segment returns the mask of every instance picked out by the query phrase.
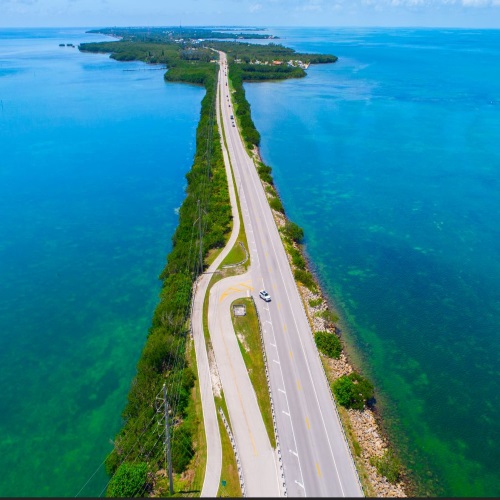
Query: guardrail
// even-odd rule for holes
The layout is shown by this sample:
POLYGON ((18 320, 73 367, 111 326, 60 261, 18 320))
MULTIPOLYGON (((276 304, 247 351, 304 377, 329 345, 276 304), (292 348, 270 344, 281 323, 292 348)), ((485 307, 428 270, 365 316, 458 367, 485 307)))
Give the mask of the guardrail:
MULTIPOLYGON (((327 374, 320 355, 318 350, 316 347, 315 351, 318 357, 319 361, 324 373, 328 388, 333 404, 336 413, 338 418, 347 449, 351 458, 353 464, 356 477, 361 490, 364 494, 364 489, 362 485, 356 465, 356 463, 351 451, 349 444, 339 412, 338 413, 337 403, 329 382, 327 374)), ((306 309, 303 301, 303 297, 294 278, 294 282, 301 299, 301 304, 304 311, 309 322, 310 322, 309 316, 306 309)), ((314 339, 314 335, 312 332, 312 326, 311 332, 314 339)))
POLYGON ((262 331, 261 326, 260 316, 254 300, 253 296, 251 296, 252 301, 254 305, 258 317, 259 331, 261 340, 263 356, 265 367, 266 378, 267 382, 271 406, 271 410, 277 451, 282 484, 284 496, 287 497, 287 492, 286 483, 283 465, 282 460, 281 451, 277 426, 276 418, 274 408, 270 383, 268 365, 263 335, 262 331))
POLYGON ((219 407, 219 413, 221 417, 229 437, 234 453, 236 461, 239 478, 242 495, 244 497, 246 496, 245 491, 245 485, 242 470, 241 464, 238 453, 236 443, 233 436, 232 432, 221 407, 219 407))
MULTIPOLYGON (((316 354, 318 357, 319 361, 324 373, 328 388, 333 404, 336 413, 338 418, 347 449, 351 458, 352 462, 354 466, 355 475, 361 490, 364 494, 364 489, 361 482, 354 458, 351 451, 349 444, 340 415, 338 411, 337 404, 329 382, 328 377, 319 353, 316 347, 315 349, 316 354)), ((293 281, 301 300, 300 301, 303 310, 308 320, 308 322, 311 328, 311 333, 314 338, 314 335, 312 331, 311 320, 304 304, 304 299, 300 291, 292 272, 293 281)), ((274 214, 273 215, 273 219, 277 228, 279 232, 275 219, 274 214)), ((267 374, 267 362, 265 359, 266 365, 266 376, 267 374)), ((259 323, 259 329, 260 327, 260 321, 259 323)), ((261 333, 261 339, 262 337, 262 331, 261 333)), ((281 233, 280 238, 281 240, 281 233)), ((273 417, 274 419, 274 412, 273 417)), ((265 351, 264 354, 265 357, 265 351)))

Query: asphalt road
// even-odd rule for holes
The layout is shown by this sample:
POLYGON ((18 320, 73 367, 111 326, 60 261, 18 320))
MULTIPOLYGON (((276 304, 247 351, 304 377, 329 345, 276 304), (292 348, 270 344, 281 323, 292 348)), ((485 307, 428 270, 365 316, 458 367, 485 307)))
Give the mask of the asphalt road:
POLYGON ((256 170, 245 149, 237 127, 233 127, 230 115, 234 114, 229 100, 225 62, 225 54, 221 54, 221 72, 219 82, 222 97, 221 101, 222 115, 228 148, 235 176, 252 262, 252 280, 255 289, 253 293, 256 300, 263 329, 280 444, 288 496, 309 496, 350 497, 363 496, 353 461, 348 448, 314 341, 310 327, 270 208, 256 170), (272 295, 272 302, 266 303, 257 297, 259 288, 264 288, 272 295))

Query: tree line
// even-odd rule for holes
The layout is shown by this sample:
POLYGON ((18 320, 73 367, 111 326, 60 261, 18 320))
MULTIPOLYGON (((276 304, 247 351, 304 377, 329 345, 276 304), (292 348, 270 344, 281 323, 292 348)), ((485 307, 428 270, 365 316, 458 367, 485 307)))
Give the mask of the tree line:
POLYGON ((118 60, 134 60, 167 62, 170 68, 164 77, 168 81, 179 81, 204 85, 206 92, 201 104, 200 118, 196 134, 196 152, 191 170, 186 174, 187 182, 186 197, 179 210, 179 222, 172 239, 173 246, 161 275, 162 289, 143 350, 137 365, 137 373, 131 385, 123 415, 123 426, 115 438, 113 450, 106 460, 106 469, 111 478, 107 495, 125 494, 131 497, 138 493, 130 490, 139 481, 146 492, 152 488, 154 473, 164 466, 163 446, 158 444, 157 425, 150 425, 156 414, 155 399, 164 384, 169 388, 168 397, 172 423, 172 462, 175 473, 182 473, 188 466, 194 454, 193 438, 198 425, 191 396, 195 380, 195 373, 186 363, 186 348, 193 283, 200 270, 197 266, 200 242, 194 225, 200 214, 202 218, 202 255, 206 255, 210 249, 223 246, 231 225, 231 213, 226 176, 215 115, 215 97, 218 66, 199 60, 183 60, 180 48, 139 42, 121 41, 93 44, 83 44, 79 49, 91 52, 112 52, 111 57, 118 60))

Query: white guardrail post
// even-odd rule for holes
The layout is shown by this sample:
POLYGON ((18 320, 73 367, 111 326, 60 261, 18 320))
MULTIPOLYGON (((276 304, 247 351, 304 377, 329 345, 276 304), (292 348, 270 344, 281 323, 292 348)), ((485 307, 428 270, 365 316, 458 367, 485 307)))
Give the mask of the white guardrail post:
POLYGON ((257 314, 259 327, 259 331, 261 340, 263 356, 265 367, 266 378, 267 382, 270 400, 272 417, 277 451, 281 478, 284 496, 287 497, 287 492, 286 483, 283 465, 282 461, 280 444, 273 401, 271 390, 269 374, 268 365, 263 335, 261 327, 261 323, 259 313, 254 300, 253 295, 251 298, 255 308, 257 314))
POLYGON ((238 473, 242 495, 244 497, 246 496, 245 491, 245 485, 242 470, 241 464, 238 453, 237 447, 231 430, 221 407, 219 407, 219 412, 229 437, 234 453, 236 461, 238 473))
MULTIPOLYGON (((364 494, 364 491, 359 475, 354 458, 351 451, 347 437, 345 433, 344 427, 337 408, 337 404, 330 385, 326 371, 317 348, 315 350, 317 355, 319 359, 320 364, 323 370, 335 411, 339 420, 340 425, 347 449, 348 449, 354 468, 357 480, 361 490, 364 494)), ((293 276, 293 281, 296 287, 298 293, 301 299, 300 302, 303 310, 309 322, 309 316, 307 313, 304 303, 304 299, 293 276)), ((265 349, 264 351, 264 358, 266 365, 266 377, 267 375, 267 361, 265 355, 265 349)), ((261 340, 263 344, 262 331, 261 333, 261 340)), ((273 213, 273 219, 277 227, 275 219, 273 213)), ((270 393, 271 401, 271 408, 272 406, 272 398, 270 393)), ((273 412, 273 422, 274 420, 274 410, 273 412)), ((260 328, 260 320, 259 322, 259 330, 260 328)), ((276 438, 278 443, 277 433, 276 438)), ((269 377, 268 379, 268 386, 269 384, 269 377)), ((311 328, 311 334, 312 332, 312 326, 311 328)), ((278 231, 279 233, 279 229, 277 226, 278 231)), ((258 316, 258 310, 257 313, 258 316)), ((270 391, 270 385, 269 388, 270 391)))

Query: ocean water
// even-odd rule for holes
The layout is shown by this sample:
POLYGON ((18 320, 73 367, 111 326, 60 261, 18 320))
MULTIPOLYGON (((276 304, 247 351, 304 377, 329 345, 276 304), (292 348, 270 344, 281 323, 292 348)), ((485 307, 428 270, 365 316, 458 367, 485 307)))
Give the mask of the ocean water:
POLYGON ((159 294, 158 276, 163 268, 177 221, 176 209, 184 199, 185 173, 189 170, 194 153, 196 129, 203 90, 198 87, 163 82, 164 70, 139 63, 118 63, 104 55, 86 54, 59 44, 110 39, 99 35, 85 34, 83 29, 0 30, 0 496, 75 496, 93 474, 97 472, 79 495, 98 496, 108 481, 101 463, 112 448, 112 441, 121 424, 121 413, 159 294))
POLYGON ((254 120, 262 136, 261 149, 265 161, 270 164, 288 215, 305 229, 307 252, 322 283, 342 314, 344 335, 352 346, 355 362, 376 382, 378 403, 394 441, 420 484, 420 492, 452 496, 500 496, 499 456, 500 276, 500 31, 397 29, 344 29, 273 29, 284 44, 299 50, 339 55, 337 64, 310 67, 307 78, 276 83, 245 84, 254 120))

